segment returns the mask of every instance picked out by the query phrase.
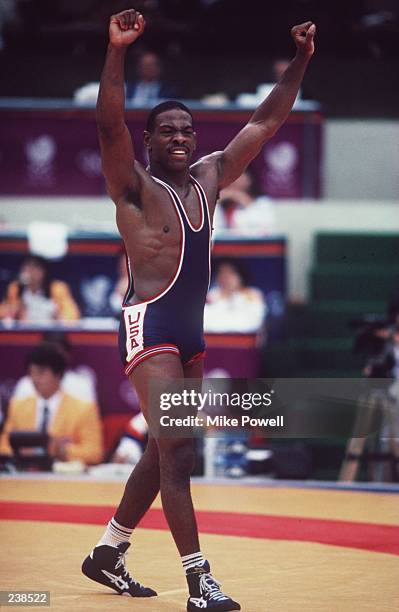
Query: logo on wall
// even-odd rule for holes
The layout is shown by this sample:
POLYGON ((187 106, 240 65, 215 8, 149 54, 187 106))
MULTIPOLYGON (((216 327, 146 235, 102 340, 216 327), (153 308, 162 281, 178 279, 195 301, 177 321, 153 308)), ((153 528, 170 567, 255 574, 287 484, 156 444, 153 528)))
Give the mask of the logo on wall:
POLYGON ((109 313, 109 309, 108 298, 112 285, 111 279, 108 277, 101 274, 89 279, 85 278, 81 284, 81 294, 84 304, 84 314, 87 316, 107 316, 109 313))
POLYGON ((25 153, 27 161, 27 172, 29 181, 38 184, 45 186, 51 186, 54 182, 54 161, 57 151, 56 141, 53 137, 44 134, 34 139, 28 140, 25 145, 25 153))
POLYGON ((267 193, 271 195, 286 196, 288 197, 297 195, 297 184, 296 173, 299 156, 297 149, 291 142, 283 141, 278 143, 266 146, 264 152, 264 160, 266 164, 264 172, 264 181, 267 187, 267 193))
POLYGON ((78 152, 76 159, 76 163, 79 169, 89 178, 97 178, 102 175, 101 168, 101 157, 99 151, 92 149, 83 149, 78 152))

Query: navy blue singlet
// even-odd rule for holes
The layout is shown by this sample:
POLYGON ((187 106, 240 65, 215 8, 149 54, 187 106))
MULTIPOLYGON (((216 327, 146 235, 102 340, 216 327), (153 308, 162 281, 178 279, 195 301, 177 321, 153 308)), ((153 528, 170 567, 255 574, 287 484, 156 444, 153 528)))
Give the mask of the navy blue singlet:
POLYGON ((205 347, 203 332, 203 312, 210 280, 210 250, 211 226, 207 199, 204 190, 194 177, 189 177, 197 193, 200 210, 200 224, 196 227, 192 225, 178 195, 169 185, 157 178, 153 177, 156 182, 163 186, 168 193, 175 209, 181 226, 181 248, 177 268, 167 287, 156 296, 141 303, 129 306, 129 302, 134 294, 133 282, 129 261, 130 284, 123 303, 119 339, 120 351, 126 374, 130 374, 138 364, 155 355, 162 353, 173 353, 179 355, 183 364, 188 364, 203 356, 205 347))

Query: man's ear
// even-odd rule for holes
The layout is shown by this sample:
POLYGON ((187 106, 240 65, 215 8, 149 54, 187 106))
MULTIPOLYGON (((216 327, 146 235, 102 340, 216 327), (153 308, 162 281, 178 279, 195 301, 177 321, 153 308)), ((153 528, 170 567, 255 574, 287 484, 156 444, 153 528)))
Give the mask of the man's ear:
POLYGON ((197 147, 197 135, 195 131, 194 134, 194 148, 193 150, 195 151, 197 147))
POLYGON ((145 129, 143 138, 144 144, 148 151, 152 150, 151 149, 151 133, 145 129))

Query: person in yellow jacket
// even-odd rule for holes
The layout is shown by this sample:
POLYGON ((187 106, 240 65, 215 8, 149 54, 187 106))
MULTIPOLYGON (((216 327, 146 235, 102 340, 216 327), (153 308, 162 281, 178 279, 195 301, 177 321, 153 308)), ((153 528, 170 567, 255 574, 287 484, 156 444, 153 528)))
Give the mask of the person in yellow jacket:
POLYGON ((27 362, 28 371, 35 388, 35 395, 21 399, 11 400, 0 441, 0 454, 11 455, 12 451, 9 442, 9 433, 17 431, 34 431, 47 432, 50 437, 49 453, 56 459, 63 461, 79 460, 88 465, 101 462, 103 454, 102 425, 97 405, 93 403, 83 402, 63 392, 61 388, 61 380, 66 364, 64 356, 57 347, 49 343, 43 343, 34 349, 28 357, 27 362))
POLYGON ((66 283, 58 280, 50 281, 47 261, 42 257, 31 255, 23 261, 18 279, 10 283, 7 289, 5 301, 0 305, 0 317, 28 322, 50 322, 56 320, 70 321, 80 319, 79 309, 66 283))

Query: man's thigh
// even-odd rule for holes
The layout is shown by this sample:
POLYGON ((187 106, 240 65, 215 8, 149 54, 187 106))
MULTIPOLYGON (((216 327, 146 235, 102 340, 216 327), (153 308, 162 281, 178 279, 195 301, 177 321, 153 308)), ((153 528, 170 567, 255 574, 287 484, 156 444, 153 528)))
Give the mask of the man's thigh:
POLYGON ((157 355, 148 359, 136 367, 129 377, 130 381, 134 387, 138 395, 140 403, 140 407, 147 422, 150 427, 151 418, 152 414, 150 412, 152 408, 151 401, 165 389, 167 389, 174 380, 181 381, 184 377, 184 371, 180 359, 177 355, 165 353, 157 355))
POLYGON ((188 379, 196 379, 199 385, 202 380, 203 376, 203 372, 204 360, 202 359, 197 359, 194 363, 184 366, 183 367, 184 377, 188 379))
POLYGON ((182 393, 184 389, 189 391, 193 390, 198 393, 202 391, 203 359, 196 360, 193 364, 183 366, 179 357, 175 355, 165 353, 150 358, 135 368, 129 379, 135 388, 139 398, 141 409, 149 427, 149 433, 156 441, 159 448, 179 447, 193 437, 193 428, 191 424, 185 424, 182 428, 178 425, 168 426, 161 426, 161 418, 166 416, 171 418, 176 417, 181 419, 190 416, 194 419, 198 413, 196 405, 192 403, 177 407, 172 407, 168 410, 161 410, 160 394, 182 393))

